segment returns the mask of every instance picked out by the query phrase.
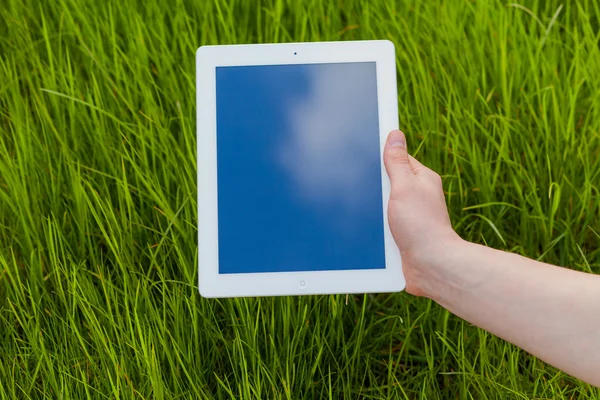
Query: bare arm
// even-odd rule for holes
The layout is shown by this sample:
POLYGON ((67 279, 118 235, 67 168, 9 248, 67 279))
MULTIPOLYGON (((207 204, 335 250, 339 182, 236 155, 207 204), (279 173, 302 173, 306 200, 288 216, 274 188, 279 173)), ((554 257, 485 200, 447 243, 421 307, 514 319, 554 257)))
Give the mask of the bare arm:
POLYGON ((520 347, 552 365, 591 384, 600 386, 600 277, 538 262, 516 255, 465 242, 445 251, 447 258, 435 260, 432 270, 440 271, 429 278, 427 295, 456 315, 520 347))
POLYGON ((450 225, 439 176, 406 153, 404 134, 392 132, 385 150, 386 167, 392 183, 392 192, 388 212, 391 228, 402 255, 408 293, 429 297, 458 316, 516 345, 554 366, 593 385, 600 386, 600 276, 575 271, 539 262, 517 255, 466 242, 456 235, 450 225))

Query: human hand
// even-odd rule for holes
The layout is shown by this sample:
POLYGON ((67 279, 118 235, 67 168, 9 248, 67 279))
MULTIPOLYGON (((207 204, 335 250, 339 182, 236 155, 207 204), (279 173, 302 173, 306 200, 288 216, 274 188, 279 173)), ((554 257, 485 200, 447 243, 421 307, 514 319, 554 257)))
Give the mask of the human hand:
POLYGON ((391 192, 388 208, 388 219, 394 239, 401 252, 404 273, 407 285, 405 290, 414 295, 431 297, 431 281, 442 280, 444 274, 441 270, 445 251, 460 244, 462 240, 453 230, 449 217, 442 187, 442 181, 439 175, 423 165, 407 152, 405 135, 400 130, 394 130, 389 134, 384 151, 384 160, 386 169, 391 182, 391 192))

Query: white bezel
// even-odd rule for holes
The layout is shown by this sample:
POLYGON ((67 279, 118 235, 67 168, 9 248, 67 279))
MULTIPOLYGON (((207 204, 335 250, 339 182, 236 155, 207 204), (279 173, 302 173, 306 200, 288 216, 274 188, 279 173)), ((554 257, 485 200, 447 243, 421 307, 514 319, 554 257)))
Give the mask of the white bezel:
POLYGON ((400 254, 391 234, 387 218, 387 209, 390 190, 390 183, 383 164, 382 153, 388 133, 399 126, 397 107, 397 91, 395 57, 395 49, 392 42, 385 40, 366 41, 210 46, 200 47, 196 53, 197 148, 198 220, 198 284, 200 294, 204 297, 229 297, 369 293, 402 291, 405 287, 400 254), (216 67, 225 66, 304 64, 341 62, 376 62, 379 120, 383 210, 386 269, 379 269, 264 273, 218 274, 218 223, 216 121, 216 90, 215 75, 216 67))

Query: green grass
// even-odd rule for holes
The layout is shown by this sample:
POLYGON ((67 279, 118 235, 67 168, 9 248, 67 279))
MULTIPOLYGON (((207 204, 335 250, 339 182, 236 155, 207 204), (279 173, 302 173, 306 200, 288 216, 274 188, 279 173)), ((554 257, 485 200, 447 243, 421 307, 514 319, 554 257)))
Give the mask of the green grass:
POLYGON ((5 0, 0 5, 0 397, 5 398, 162 398, 497 399, 598 399, 600 391, 552 368, 524 352, 456 318, 431 301, 405 295, 346 296, 205 300, 197 292, 195 104, 194 52, 199 45, 210 44, 371 39, 389 39, 396 42, 400 122, 413 152, 427 165, 442 174, 453 225, 463 238, 579 270, 600 272, 600 5, 596 0, 563 1, 530 0, 517 5, 496 1, 287 0, 57 1, 5 0))

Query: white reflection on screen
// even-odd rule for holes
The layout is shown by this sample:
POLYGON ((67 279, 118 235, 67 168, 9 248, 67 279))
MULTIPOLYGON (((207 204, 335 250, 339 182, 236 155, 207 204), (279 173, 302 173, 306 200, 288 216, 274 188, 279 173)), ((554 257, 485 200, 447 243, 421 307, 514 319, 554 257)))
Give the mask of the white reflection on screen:
POLYGON ((309 76, 310 88, 308 96, 293 99, 286 107, 288 111, 287 118, 291 130, 279 150, 278 160, 291 177, 299 191, 298 195, 313 205, 329 207, 334 206, 338 212, 350 213, 354 214, 369 198, 373 199, 373 193, 365 193, 365 185, 369 179, 380 179, 380 175, 373 173, 378 171, 379 143, 375 63, 364 63, 355 68, 337 68, 333 65, 310 69, 309 76))

